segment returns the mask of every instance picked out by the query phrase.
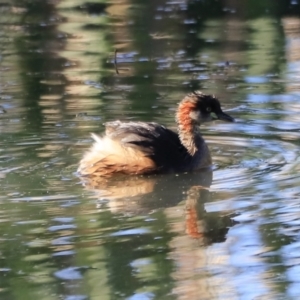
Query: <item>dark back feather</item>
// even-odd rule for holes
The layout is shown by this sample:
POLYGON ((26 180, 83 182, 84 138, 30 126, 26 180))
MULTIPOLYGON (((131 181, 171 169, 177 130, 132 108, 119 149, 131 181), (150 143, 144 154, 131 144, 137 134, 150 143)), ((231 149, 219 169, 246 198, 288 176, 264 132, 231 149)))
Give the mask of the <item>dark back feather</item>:
POLYGON ((111 122, 105 123, 106 129, 106 135, 112 139, 119 142, 126 147, 132 147, 139 150, 146 156, 152 159, 156 164, 160 172, 165 172, 180 171, 185 169, 187 164, 191 161, 192 157, 181 143, 179 139, 178 134, 156 123, 150 122, 149 123, 143 122, 125 122, 115 121, 111 122))

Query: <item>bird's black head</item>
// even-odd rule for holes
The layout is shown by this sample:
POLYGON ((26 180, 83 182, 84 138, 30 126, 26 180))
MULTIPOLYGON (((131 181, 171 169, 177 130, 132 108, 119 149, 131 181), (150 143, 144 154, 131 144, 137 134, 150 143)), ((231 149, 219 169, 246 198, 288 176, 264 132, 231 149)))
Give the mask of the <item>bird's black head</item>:
POLYGON ((186 96, 185 99, 190 100, 194 105, 194 109, 191 109, 190 114, 191 118, 198 123, 203 123, 201 122, 209 121, 214 119, 218 119, 230 122, 236 121, 230 116, 222 111, 221 106, 219 100, 215 96, 211 95, 206 95, 199 91, 194 91, 186 96), (212 116, 213 113, 216 117, 212 116))

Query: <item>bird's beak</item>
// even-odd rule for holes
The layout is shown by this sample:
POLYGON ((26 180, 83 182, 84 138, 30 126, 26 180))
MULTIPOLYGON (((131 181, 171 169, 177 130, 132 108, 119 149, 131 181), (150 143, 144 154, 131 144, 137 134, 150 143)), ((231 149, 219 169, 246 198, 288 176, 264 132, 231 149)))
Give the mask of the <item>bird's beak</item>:
POLYGON ((234 121, 236 120, 227 114, 223 112, 216 114, 218 118, 218 119, 223 120, 229 122, 236 122, 234 121))

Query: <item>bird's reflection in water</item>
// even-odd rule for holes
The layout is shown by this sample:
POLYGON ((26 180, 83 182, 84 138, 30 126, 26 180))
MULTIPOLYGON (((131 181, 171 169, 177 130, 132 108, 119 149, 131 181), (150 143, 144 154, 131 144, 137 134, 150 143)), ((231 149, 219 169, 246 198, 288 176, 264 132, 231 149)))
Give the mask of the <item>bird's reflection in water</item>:
POLYGON ((108 207, 112 213, 118 213, 134 215, 149 213, 154 210, 163 209, 167 209, 168 213, 180 203, 185 203, 184 214, 181 210, 181 215, 185 221, 185 231, 188 236, 195 239, 205 239, 205 243, 220 242, 224 240, 231 223, 231 216, 220 216, 215 213, 208 213, 205 211, 204 204, 211 201, 211 195, 209 188, 212 182, 213 173, 210 168, 201 172, 178 174, 171 174, 144 176, 117 176, 110 178, 102 178, 98 177, 84 178, 83 182, 85 187, 93 192, 97 200, 98 209, 102 206, 108 207))
MULTIPOLYGON (((131 216, 150 213, 156 210, 163 210, 168 220, 168 230, 173 234, 168 246, 170 250, 168 257, 174 262, 175 268, 171 275, 174 281, 174 286, 172 293, 176 294, 178 299, 214 299, 221 291, 219 284, 222 279, 218 278, 217 288, 215 283, 208 271, 212 261, 220 261, 224 254, 208 251, 209 247, 225 241, 228 230, 233 225, 232 216, 228 214, 223 216, 216 212, 211 213, 205 211, 205 203, 213 201, 215 196, 209 191, 213 175, 212 170, 206 170, 201 172, 184 174, 174 174, 136 177, 134 176, 114 177, 110 179, 104 179, 94 178, 86 179, 84 183, 86 188, 92 190, 97 200, 98 209, 108 207, 113 214, 121 214, 131 216)), ((227 279, 223 277, 224 285, 227 279)))

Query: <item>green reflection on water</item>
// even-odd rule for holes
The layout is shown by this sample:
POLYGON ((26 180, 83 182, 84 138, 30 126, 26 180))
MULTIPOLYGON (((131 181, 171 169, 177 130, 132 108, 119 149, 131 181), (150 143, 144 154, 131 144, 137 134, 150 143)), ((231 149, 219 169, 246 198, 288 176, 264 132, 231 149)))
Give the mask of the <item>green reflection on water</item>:
MULTIPOLYGON (((298 239, 286 229, 296 226, 288 217, 291 212, 285 212, 282 220, 276 206, 260 215, 260 207, 269 201, 258 201, 265 196, 272 204, 279 201, 261 192, 264 181, 286 199, 297 199, 298 179, 288 177, 298 172, 296 162, 283 177, 274 166, 258 171, 275 153, 296 153, 294 139, 283 130, 269 130, 273 120, 286 122, 286 111, 297 122, 297 104, 289 106, 279 96, 291 88, 285 77, 288 70, 285 42, 290 31, 280 25, 287 12, 299 13, 299 6, 292 8, 286 3, 265 1, 232 4, 219 1, 161 2, 109 2, 94 4, 68 0, 59 3, 43 1, 21 1, 1 4, 0 96, 7 114, 0 114, 0 181, 2 192, 0 199, 0 297, 7 299, 54 299, 82 295, 92 299, 121 299, 135 295, 158 299, 171 299, 188 297, 192 299, 235 299, 239 294, 246 298, 253 286, 259 286, 256 296, 270 295, 290 297, 286 292, 297 279, 287 276, 292 259, 282 256, 280 250, 298 239), (193 88, 220 95, 224 107, 245 107, 232 113, 247 121, 233 128, 218 123, 203 128, 213 151, 217 167, 214 173, 215 182, 211 192, 194 193, 195 178, 183 181, 166 177, 131 182, 127 181, 103 188, 118 199, 108 201, 96 191, 85 189, 73 173, 80 157, 90 143, 87 137, 91 131, 102 131, 101 122, 114 119, 133 119, 157 121, 174 127, 174 108, 182 96, 193 88), (263 224, 251 233, 260 241, 251 245, 239 243, 249 226, 256 222, 251 213, 263 224), (244 265, 235 266, 234 255, 254 245, 257 254, 242 256, 244 265), (256 95, 278 95, 263 102, 254 100, 256 95), (267 259, 260 255, 262 249, 270 249, 275 252, 267 259), (232 222, 232 215, 239 214, 247 221, 232 222), (249 269, 259 266, 262 270, 252 277, 249 269), (282 181, 281 186, 274 184, 270 174, 282 181), (116 67, 114 61, 114 49, 118 49, 116 67), (255 139, 261 139, 265 146, 255 144, 255 139), (242 228, 240 233, 230 232, 232 228, 242 228), (243 279, 238 274, 243 274, 247 284, 243 290, 243 279), (253 265, 257 255, 260 265, 253 265), (292 194, 289 186, 297 189, 292 194)), ((289 128, 297 136, 292 123, 289 128)), ((298 210, 290 200, 291 209, 298 210)))

